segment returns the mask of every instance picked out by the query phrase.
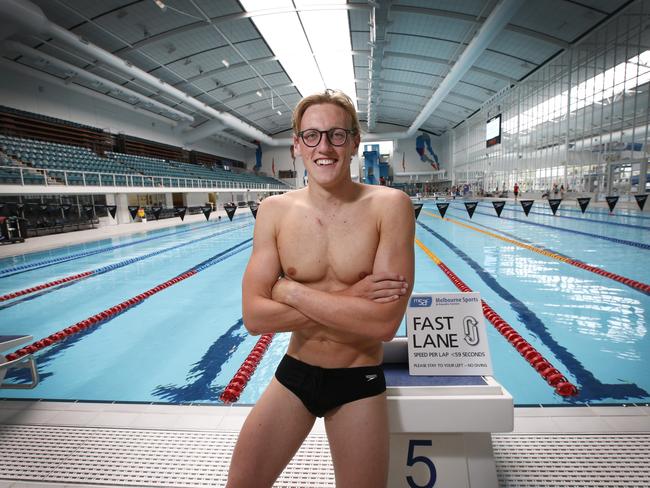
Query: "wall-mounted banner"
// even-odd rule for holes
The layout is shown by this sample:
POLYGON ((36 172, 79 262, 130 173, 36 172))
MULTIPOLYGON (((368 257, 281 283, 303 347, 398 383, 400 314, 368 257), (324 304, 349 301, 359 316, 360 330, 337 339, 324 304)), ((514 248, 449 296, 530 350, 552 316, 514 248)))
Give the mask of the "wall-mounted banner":
POLYGON ((223 207, 227 214, 230 220, 231 222, 237 209, 237 205, 231 202, 223 203, 223 207))
POLYGON ((521 200, 520 202, 523 210, 526 216, 528 216, 534 202, 534 200, 521 200))
POLYGON ((562 200, 563 199, 548 199, 548 202, 552 211, 553 215, 556 215, 556 213, 559 207, 562 200))
POLYGON ((493 201, 492 203, 496 213, 499 218, 501 214, 506 202, 504 201, 493 201))
POLYGON ((619 199, 619 196, 606 196, 605 198, 609 208, 610 212, 611 213, 612 213, 619 199))
POLYGON ((643 210, 645 204, 648 196, 648 194, 642 194, 640 195, 634 195, 635 198, 637 203, 641 210, 643 210))
POLYGON ((152 205, 151 210, 156 220, 158 220, 162 210, 162 206, 153 206, 152 205))
POLYGON ((128 210, 133 220, 135 220, 136 215, 139 208, 138 206, 127 206, 128 210))
POLYGON ((577 200, 583 214, 584 214, 587 208, 590 201, 591 197, 578 197, 577 200))
POLYGON ((106 205, 106 208, 107 210, 110 214, 113 219, 115 219, 116 212, 117 206, 115 205, 106 205))
POLYGON ((471 219, 475 210, 476 210, 478 203, 477 201, 473 202, 465 202, 465 206, 468 214, 470 218, 471 219))
POLYGON ((444 219, 445 215, 446 212, 449 206, 449 204, 448 202, 445 202, 441 203, 436 203, 436 205, 442 218, 444 219))
POLYGON ((480 294, 475 292, 469 293, 448 293, 412 294, 406 313, 409 363, 409 374, 414 375, 492 375, 492 366, 486 330, 484 325, 480 294))
POLYGON ((423 207, 423 204, 419 203, 413 203, 414 210, 415 214, 416 221, 423 207))

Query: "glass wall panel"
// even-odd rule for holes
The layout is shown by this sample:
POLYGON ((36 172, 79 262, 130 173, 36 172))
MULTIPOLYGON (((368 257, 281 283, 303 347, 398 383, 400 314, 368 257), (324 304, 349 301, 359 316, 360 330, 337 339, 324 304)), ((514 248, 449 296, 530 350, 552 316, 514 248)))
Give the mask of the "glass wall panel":
POLYGON ((547 191, 557 187, 573 193, 594 192, 598 199, 612 193, 628 198, 636 191, 644 191, 644 185, 631 183, 635 169, 648 162, 648 130, 650 106, 650 0, 642 0, 631 4, 614 18, 566 50, 519 83, 497 94, 474 115, 453 130, 451 150, 455 185, 468 183, 476 194, 492 194, 512 189, 516 181, 523 191, 547 191), (485 146, 486 121, 501 113, 501 143, 490 147, 485 146))

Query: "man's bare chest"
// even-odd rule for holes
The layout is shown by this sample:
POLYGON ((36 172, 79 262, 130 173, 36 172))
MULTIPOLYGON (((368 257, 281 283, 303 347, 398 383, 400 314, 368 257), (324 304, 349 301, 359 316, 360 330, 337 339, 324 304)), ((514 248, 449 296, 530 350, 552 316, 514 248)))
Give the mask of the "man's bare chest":
POLYGON ((330 282, 350 284, 354 283, 366 275, 371 273, 379 240, 379 235, 376 222, 372 219, 349 218, 341 217, 332 219, 311 215, 294 216, 288 215, 280 226, 278 234, 278 250, 282 267, 285 275, 302 282, 330 282))

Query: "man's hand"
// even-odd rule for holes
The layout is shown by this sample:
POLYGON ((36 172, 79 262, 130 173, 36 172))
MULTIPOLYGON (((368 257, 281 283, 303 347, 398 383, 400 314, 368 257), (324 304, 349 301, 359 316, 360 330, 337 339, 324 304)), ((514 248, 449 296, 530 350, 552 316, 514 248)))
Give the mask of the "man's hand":
POLYGON ((271 297, 274 301, 287 304, 287 298, 291 292, 292 286, 298 283, 287 277, 280 277, 275 283, 271 291, 272 295, 271 297))
POLYGON ((408 286, 403 276, 395 273, 383 272, 369 275, 359 281, 350 287, 340 292, 341 295, 352 296, 372 300, 378 303, 388 303, 397 300, 407 293, 408 286))

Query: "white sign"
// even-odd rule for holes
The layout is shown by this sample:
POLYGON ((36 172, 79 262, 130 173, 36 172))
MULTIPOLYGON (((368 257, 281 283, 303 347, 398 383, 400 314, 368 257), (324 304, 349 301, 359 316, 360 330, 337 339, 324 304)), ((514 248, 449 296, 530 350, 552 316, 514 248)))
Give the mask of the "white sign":
POLYGON ((492 366, 479 293, 450 293, 412 294, 406 314, 408 343, 409 371, 410 375, 492 375, 492 366))

